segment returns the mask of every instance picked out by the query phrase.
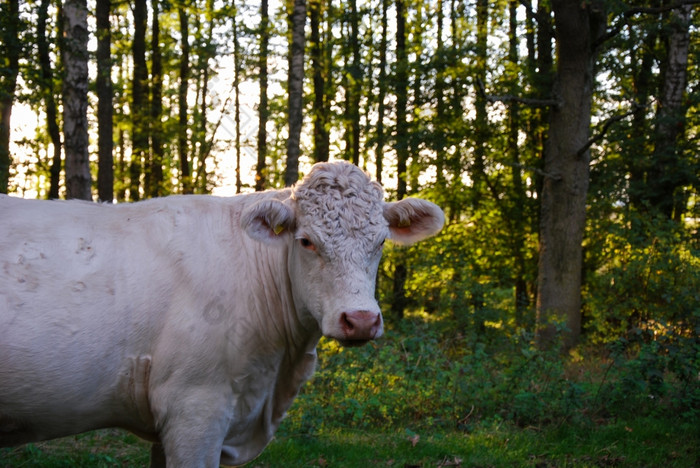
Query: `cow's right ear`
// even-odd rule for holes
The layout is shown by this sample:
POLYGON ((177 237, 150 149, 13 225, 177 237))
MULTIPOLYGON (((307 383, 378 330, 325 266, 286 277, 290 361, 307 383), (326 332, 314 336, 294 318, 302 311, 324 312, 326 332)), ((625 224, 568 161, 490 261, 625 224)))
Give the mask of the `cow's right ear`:
POLYGON ((286 204, 278 200, 271 199, 259 202, 245 209, 241 216, 241 227, 251 238, 260 241, 273 243, 286 238, 286 235, 293 231, 295 227, 295 218, 294 211, 286 204))

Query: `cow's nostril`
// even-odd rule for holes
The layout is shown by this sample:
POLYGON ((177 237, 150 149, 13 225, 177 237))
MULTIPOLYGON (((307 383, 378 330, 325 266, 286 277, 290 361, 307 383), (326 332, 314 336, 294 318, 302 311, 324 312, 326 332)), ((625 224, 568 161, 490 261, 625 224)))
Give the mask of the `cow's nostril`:
POLYGON ((382 323, 381 314, 363 310, 354 311, 341 313, 339 320, 339 324, 346 339, 352 340, 365 341, 373 339, 379 334, 381 334, 382 323))
POLYGON ((348 318, 348 317, 347 313, 343 312, 341 315, 341 324, 343 328, 346 333, 354 329, 354 325, 353 324, 348 318))

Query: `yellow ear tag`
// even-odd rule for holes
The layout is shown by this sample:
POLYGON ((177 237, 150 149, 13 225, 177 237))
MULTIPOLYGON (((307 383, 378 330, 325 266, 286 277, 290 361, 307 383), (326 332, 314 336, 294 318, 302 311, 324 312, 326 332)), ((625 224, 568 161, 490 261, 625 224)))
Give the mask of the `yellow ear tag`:
POLYGON ((274 227, 273 231, 275 235, 279 235, 284 229, 284 228, 281 224, 274 227))

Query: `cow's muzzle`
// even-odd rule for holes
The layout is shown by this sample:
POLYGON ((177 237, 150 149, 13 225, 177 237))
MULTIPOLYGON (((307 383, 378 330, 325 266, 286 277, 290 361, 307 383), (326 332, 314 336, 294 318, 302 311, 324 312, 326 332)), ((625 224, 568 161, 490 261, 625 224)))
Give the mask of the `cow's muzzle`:
POLYGON ((360 310, 349 312, 343 312, 340 317, 340 326, 344 337, 338 341, 345 346, 359 346, 364 344, 371 340, 381 336, 383 329, 383 325, 381 313, 371 312, 369 311, 360 310))

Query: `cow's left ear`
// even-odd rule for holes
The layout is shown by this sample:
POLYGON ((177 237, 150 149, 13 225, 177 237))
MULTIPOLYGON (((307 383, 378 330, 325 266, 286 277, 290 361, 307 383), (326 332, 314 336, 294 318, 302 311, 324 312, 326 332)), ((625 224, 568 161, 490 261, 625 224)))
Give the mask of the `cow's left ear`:
POLYGON ((287 205, 281 201, 272 199, 259 202, 245 209, 241 216, 241 228, 253 239, 265 242, 276 242, 280 240, 285 239, 287 234, 294 230, 295 226, 295 218, 294 211, 287 205))
POLYGON ((443 211, 438 206, 431 202, 422 199, 414 198, 407 198, 397 202, 387 203, 384 208, 384 216, 389 223, 390 233, 389 238, 395 242, 402 245, 408 245, 424 239, 436 234, 442 229, 445 220, 443 211))

